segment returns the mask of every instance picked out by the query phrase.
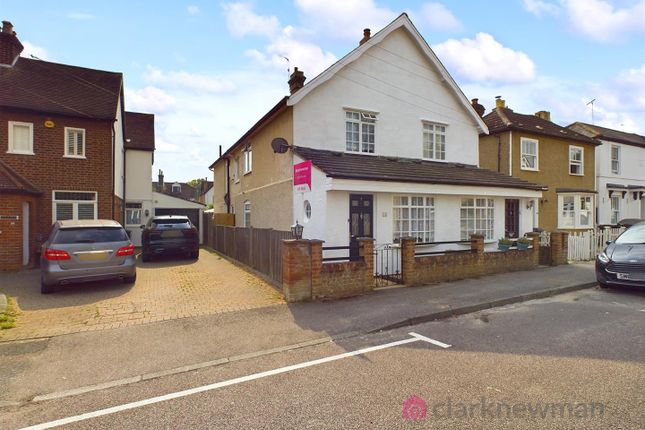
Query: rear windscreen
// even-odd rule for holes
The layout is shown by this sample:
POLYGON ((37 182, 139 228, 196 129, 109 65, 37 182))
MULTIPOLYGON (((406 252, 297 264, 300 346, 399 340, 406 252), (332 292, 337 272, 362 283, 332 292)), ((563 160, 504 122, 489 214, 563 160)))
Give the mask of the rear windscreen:
POLYGON ((190 221, 185 218, 178 218, 176 219, 160 219, 152 221, 152 228, 190 228, 190 221))
POLYGON ((120 227, 96 227, 94 228, 78 228, 60 229, 56 234, 53 243, 62 244, 85 243, 112 242, 119 242, 128 241, 128 237, 124 229, 120 227))

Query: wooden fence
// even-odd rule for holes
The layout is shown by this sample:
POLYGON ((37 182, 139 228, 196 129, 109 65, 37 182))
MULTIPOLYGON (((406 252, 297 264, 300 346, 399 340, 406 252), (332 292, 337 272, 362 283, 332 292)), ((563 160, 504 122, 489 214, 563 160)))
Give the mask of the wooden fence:
POLYGON ((581 232, 577 232, 569 233, 568 240, 568 259, 572 261, 586 261, 593 260, 602 250, 606 245, 606 241, 614 241, 625 228, 607 228, 600 230, 593 230, 581 232))
POLYGON ((217 251, 266 275, 278 284, 282 284, 282 240, 292 238, 292 233, 288 231, 282 231, 270 229, 234 227, 218 225, 214 226, 211 224, 209 229, 213 233, 208 234, 209 246, 217 251))

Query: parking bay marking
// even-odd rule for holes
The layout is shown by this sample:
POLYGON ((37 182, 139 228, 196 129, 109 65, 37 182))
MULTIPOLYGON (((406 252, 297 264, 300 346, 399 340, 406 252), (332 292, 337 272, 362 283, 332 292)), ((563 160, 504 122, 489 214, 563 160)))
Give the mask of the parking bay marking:
POLYGON ((23 428, 22 430, 38 430, 47 429, 116 413, 187 396, 255 380, 313 366, 389 348, 421 341, 433 344, 442 348, 450 348, 450 345, 410 331, 410 337, 401 340, 322 358, 236 378, 229 380, 206 385, 150 398, 65 418, 23 428))

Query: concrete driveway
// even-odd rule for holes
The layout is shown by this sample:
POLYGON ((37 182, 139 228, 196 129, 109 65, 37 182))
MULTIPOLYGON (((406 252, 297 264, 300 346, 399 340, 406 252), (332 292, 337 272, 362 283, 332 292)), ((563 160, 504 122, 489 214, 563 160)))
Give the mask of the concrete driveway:
POLYGON ((199 261, 172 258, 146 263, 139 261, 135 285, 126 285, 118 281, 110 281, 64 286, 52 295, 41 295, 40 290, 40 271, 36 269, 13 273, 0 273, 0 292, 12 297, 17 305, 18 315, 16 328, 0 331, 0 341, 36 338, 93 330, 99 330, 143 324, 152 322, 265 307, 284 303, 282 295, 266 281, 235 265, 216 254, 202 248, 199 261))

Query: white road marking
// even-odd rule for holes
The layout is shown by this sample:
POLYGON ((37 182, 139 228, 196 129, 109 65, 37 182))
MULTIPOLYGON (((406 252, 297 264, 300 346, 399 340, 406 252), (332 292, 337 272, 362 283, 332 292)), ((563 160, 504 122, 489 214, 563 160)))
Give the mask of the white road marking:
POLYGON ((52 428, 120 412, 170 400, 188 396, 225 387, 297 370, 355 356, 419 341, 424 341, 445 348, 452 346, 412 332, 410 338, 331 356, 249 375, 229 380, 193 388, 116 406, 48 422, 24 428, 20 430, 39 430, 52 428))

